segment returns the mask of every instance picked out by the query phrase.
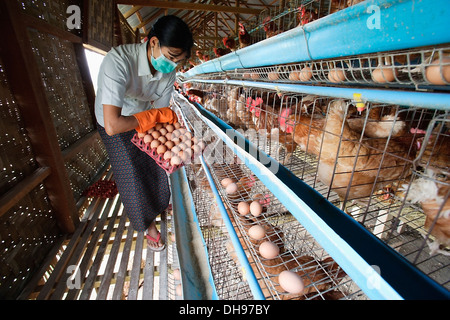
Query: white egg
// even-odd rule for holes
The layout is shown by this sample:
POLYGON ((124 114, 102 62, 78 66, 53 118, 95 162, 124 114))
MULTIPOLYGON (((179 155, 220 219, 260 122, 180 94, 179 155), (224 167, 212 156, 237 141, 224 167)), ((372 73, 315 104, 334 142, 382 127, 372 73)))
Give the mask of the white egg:
POLYGON ((228 184, 226 188, 226 193, 229 194, 233 194, 237 192, 238 188, 236 184, 237 183, 231 182, 233 183, 228 184))
POLYGON ((255 225, 250 228, 249 227, 248 233, 251 238, 255 240, 260 240, 264 237, 266 233, 263 227, 259 225, 255 225))
POLYGON ((303 292, 304 288, 304 284, 302 279, 299 275, 294 272, 286 270, 284 270, 279 274, 278 279, 280 285, 283 289, 289 293, 294 294, 300 294, 303 292))
POLYGON ((247 215, 250 211, 250 207, 248 203, 243 201, 238 204, 237 209, 240 215, 243 216, 247 215))
POLYGON ((250 211, 253 216, 257 217, 261 214, 263 210, 262 205, 258 202, 260 201, 252 201, 252 203, 250 205, 250 211))
POLYGON ((259 248, 259 252, 262 257, 268 259, 272 259, 279 255, 279 247, 275 244, 273 242, 267 241, 265 241, 261 243, 259 248))

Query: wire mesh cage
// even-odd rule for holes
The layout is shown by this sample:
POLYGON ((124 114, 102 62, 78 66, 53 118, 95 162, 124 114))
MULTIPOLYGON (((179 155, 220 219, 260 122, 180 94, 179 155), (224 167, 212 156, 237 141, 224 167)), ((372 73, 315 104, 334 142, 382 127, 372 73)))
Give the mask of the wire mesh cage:
MULTIPOLYGON (((195 134, 213 142, 214 147, 203 154, 221 199, 224 204, 254 273, 266 299, 365 299, 366 297, 356 285, 307 231, 286 209, 283 205, 233 153, 229 148, 220 144, 220 139, 204 125, 198 125, 201 121, 189 107, 183 107, 183 113, 192 128, 196 128, 195 134), (302 277, 305 288, 303 294, 289 294, 279 284, 278 275, 285 270, 292 270, 302 277), (269 242, 278 246, 279 252, 276 257, 265 257, 261 247, 264 242, 269 242), (240 208, 247 203, 250 207, 254 201, 261 206, 261 215, 244 214, 240 208), (234 193, 228 192, 224 184, 227 179, 235 182, 237 188, 234 193), (251 230, 259 229, 265 230, 262 238, 256 239, 251 230)), ((247 299, 252 297, 247 284, 240 276, 240 266, 225 230, 222 219, 209 195, 210 186, 206 183, 201 168, 189 169, 191 187, 194 191, 194 201, 209 254, 211 267, 215 284, 219 289, 219 297, 225 299, 232 298, 247 299)))
MULTIPOLYGON (((219 109, 208 109, 237 129, 241 129, 248 139, 278 161, 331 202, 358 221, 375 235, 400 253, 426 274, 448 289, 450 285, 449 263, 449 199, 449 168, 450 160, 449 145, 448 111, 366 102, 362 108, 357 108, 356 101, 246 87, 216 85, 215 99, 226 102, 228 107, 224 113, 219 109)), ((208 107, 208 101, 212 87, 203 83, 204 94, 202 98, 204 105, 208 107)))

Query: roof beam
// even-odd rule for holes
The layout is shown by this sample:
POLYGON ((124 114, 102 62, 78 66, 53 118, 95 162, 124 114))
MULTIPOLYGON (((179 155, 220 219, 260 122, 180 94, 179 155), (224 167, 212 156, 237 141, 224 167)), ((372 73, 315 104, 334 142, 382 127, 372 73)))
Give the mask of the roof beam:
POLYGON ((232 7, 221 5, 215 5, 205 4, 186 2, 173 1, 147 0, 116 0, 117 5, 118 4, 144 6, 163 8, 173 9, 192 10, 204 11, 221 12, 228 12, 238 14, 251 14, 256 15, 260 13, 261 9, 246 8, 238 7, 232 7))

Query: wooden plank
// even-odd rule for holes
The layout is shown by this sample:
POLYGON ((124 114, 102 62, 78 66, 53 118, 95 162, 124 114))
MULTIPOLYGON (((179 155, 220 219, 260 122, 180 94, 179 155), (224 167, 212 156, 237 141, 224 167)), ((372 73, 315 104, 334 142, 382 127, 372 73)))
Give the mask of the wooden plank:
POLYGON ((74 198, 69 182, 69 178, 64 163, 46 96, 41 76, 31 44, 25 27, 20 20, 22 16, 17 2, 9 0, 0 2, 0 26, 3 36, 3 40, 0 45, 0 52, 9 84, 16 100, 37 161, 41 167, 51 167, 51 173, 44 183, 59 226, 63 233, 72 233, 79 222, 74 198))
POLYGON ((116 0, 116 4, 135 5, 153 7, 161 8, 174 9, 191 10, 200 11, 223 12, 257 15, 261 12, 261 9, 245 8, 239 7, 235 7, 220 5, 203 4, 199 3, 184 2, 174 1, 170 2, 154 0, 116 0))
MULTIPOLYGON (((82 234, 73 253, 71 257, 67 263, 67 269, 71 266, 78 266, 79 262, 82 257, 95 226, 102 210, 100 210, 104 205, 107 199, 99 199, 98 204, 98 209, 94 211, 94 212, 82 234)), ((50 298, 52 300, 61 300, 63 295, 68 288, 68 280, 73 274, 66 269, 66 271, 59 280, 56 285, 55 289, 50 298)), ((74 270, 78 275, 80 270, 74 270)))
POLYGON ((146 262, 145 261, 144 274, 143 295, 142 299, 145 300, 153 300, 154 286, 154 251, 150 250, 147 249, 146 262))
POLYGON ((113 294, 112 300, 122 300, 123 289, 127 272, 130 253, 133 242, 134 236, 134 230, 130 227, 127 231, 127 236, 124 247, 122 251, 122 255, 121 262, 116 278, 113 294))
POLYGON ((113 245, 111 250, 109 256, 104 275, 103 275, 101 283, 98 291, 97 300, 104 300, 106 299, 109 288, 111 282, 116 261, 119 251, 121 243, 123 233, 125 228, 125 224, 127 219, 125 212, 124 211, 120 218, 119 225, 117 229, 113 245))
POLYGON ((112 232, 114 228, 119 211, 120 207, 120 195, 119 197, 113 213, 108 224, 107 228, 104 233, 101 243, 97 251, 96 256, 92 265, 89 271, 89 275, 85 281, 80 297, 80 300, 86 300, 90 298, 97 276, 102 261, 112 232))
MULTIPOLYGON (((80 237, 84 230, 87 225, 87 221, 83 220, 79 225, 73 234, 69 242, 60 259, 39 294, 36 300, 45 300, 49 298, 55 284, 66 270, 67 262, 72 255, 75 249, 80 237)), ((87 211, 89 212, 96 209, 100 201, 93 201, 90 205, 87 211)))
POLYGON ((144 232, 139 232, 137 237, 136 242, 133 261, 133 266, 131 271, 130 280, 130 285, 128 295, 128 300, 137 300, 139 286, 139 282, 141 273, 141 267, 142 257, 144 238, 144 232))
POLYGON ((0 197, 0 217, 11 209, 15 205, 26 195, 47 178, 51 174, 51 169, 47 167, 39 168, 36 170, 29 176, 17 184, 11 189, 6 193, 0 197))
MULTIPOLYGON (((92 262, 92 257, 94 252, 97 248, 98 240, 103 231, 106 222, 110 211, 113 205, 117 205, 116 199, 117 201, 118 195, 114 198, 108 199, 106 205, 100 214, 100 218, 95 226, 95 230, 89 238, 89 243, 83 255, 83 258, 79 266, 78 272, 76 276, 82 281, 84 281, 88 270, 92 262)), ((81 289, 81 285, 79 288, 74 288, 69 290, 65 300, 75 300, 77 296, 81 289)))
POLYGON ((159 268, 160 272, 159 299, 162 300, 168 300, 168 247, 166 215, 166 211, 162 211, 161 216, 160 231, 162 240, 166 245, 166 249, 160 252, 160 263, 159 268))

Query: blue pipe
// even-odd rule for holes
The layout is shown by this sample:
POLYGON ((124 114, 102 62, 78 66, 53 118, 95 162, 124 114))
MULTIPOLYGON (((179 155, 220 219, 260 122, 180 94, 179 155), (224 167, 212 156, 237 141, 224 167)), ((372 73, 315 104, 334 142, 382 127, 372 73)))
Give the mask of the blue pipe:
POLYGON ((444 110, 450 110, 450 94, 438 93, 410 91, 353 88, 331 87, 313 86, 294 84, 275 83, 234 80, 204 80, 196 79, 194 80, 188 80, 203 83, 213 83, 220 84, 237 85, 245 87, 252 87, 286 92, 317 95, 324 96, 347 99, 353 99, 355 93, 361 94, 361 98, 364 102, 368 102, 394 104, 402 106, 415 107, 444 110))
POLYGON ((190 78, 198 74, 227 71, 242 68, 248 68, 348 56, 362 54, 407 49, 417 47, 444 44, 450 42, 450 6, 447 0, 368 0, 361 3, 312 22, 301 27, 297 27, 281 34, 236 51, 219 58, 208 61, 186 72, 183 76, 190 78))

